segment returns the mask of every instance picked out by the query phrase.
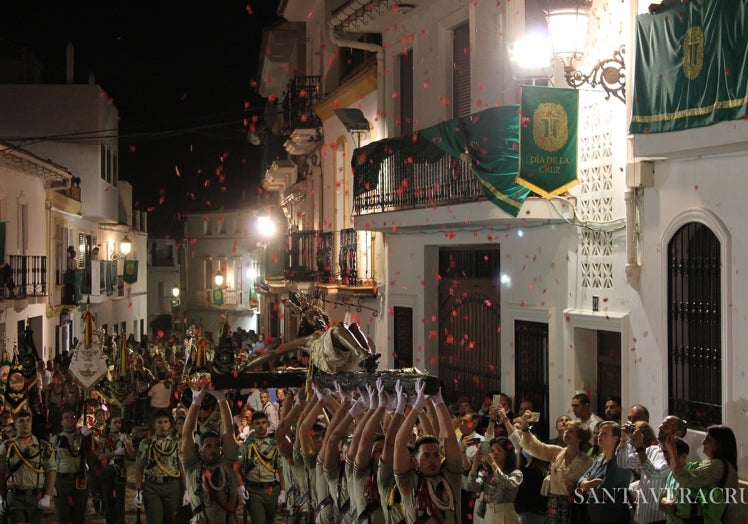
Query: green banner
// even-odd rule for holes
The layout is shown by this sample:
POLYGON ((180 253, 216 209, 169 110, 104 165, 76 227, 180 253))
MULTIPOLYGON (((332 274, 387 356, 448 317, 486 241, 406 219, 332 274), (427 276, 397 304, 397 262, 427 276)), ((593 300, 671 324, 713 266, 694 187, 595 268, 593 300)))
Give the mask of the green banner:
POLYGON ((212 290, 213 304, 216 306, 222 306, 224 303, 224 298, 223 289, 221 288, 215 288, 212 290))
POLYGON ((687 3, 678 3, 653 15, 645 14, 637 16, 634 85, 630 131, 635 134, 643 134, 667 132, 711 125, 718 122, 745 118, 748 101, 748 7, 745 0, 693 0, 687 3))
POLYGON ((419 131, 418 135, 426 138, 435 146, 455 158, 469 158, 472 172, 481 184, 484 193, 491 202, 509 215, 516 217, 530 191, 516 183, 518 164, 518 136, 519 119, 516 105, 492 108, 464 117, 450 120, 419 131))
POLYGON ((437 163, 446 154, 456 159, 469 160, 472 173, 480 183, 484 193, 491 202, 515 218, 530 191, 516 183, 518 160, 518 132, 519 122, 516 104, 487 109, 464 117, 452 119, 421 130, 415 134, 382 140, 365 145, 354 151, 351 163, 354 174, 354 196, 362 195, 377 188, 380 178, 387 176, 386 183, 397 188, 408 179, 407 170, 397 174, 383 172, 384 162, 394 156, 399 161, 417 166, 437 163))
POLYGON ((522 89, 520 136, 520 158, 518 183, 547 199, 564 192, 577 183, 577 139, 578 117, 578 91, 571 89, 525 86, 522 89))
POLYGON ((138 260, 125 260, 124 263, 123 274, 123 278, 126 283, 131 284, 137 281, 138 275, 138 260))

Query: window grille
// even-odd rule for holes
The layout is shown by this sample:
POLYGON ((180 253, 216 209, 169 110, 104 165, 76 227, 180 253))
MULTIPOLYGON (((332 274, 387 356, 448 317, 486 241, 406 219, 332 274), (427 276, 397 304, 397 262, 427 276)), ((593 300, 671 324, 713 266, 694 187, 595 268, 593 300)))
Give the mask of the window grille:
POLYGON ((668 372, 669 412, 687 420, 690 429, 704 429, 710 425, 722 423, 721 379, 721 362, 722 358, 721 337, 721 260, 720 243, 712 231, 702 223, 693 222, 683 226, 677 231, 668 244, 669 269, 668 274, 668 372))

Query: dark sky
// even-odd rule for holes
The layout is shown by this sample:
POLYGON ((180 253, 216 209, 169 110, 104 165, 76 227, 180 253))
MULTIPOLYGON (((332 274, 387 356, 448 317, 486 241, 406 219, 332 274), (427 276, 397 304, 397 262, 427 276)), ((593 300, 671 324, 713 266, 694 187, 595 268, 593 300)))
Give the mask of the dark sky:
POLYGON ((66 45, 69 40, 75 45, 76 82, 86 82, 90 71, 113 100, 120 113, 120 176, 134 185, 136 206, 149 212, 150 235, 180 233, 179 212, 213 212, 257 203, 261 150, 247 143, 245 121, 262 113, 262 100, 255 92, 261 29, 277 20, 277 0, 224 0, 206 1, 140 0, 78 1, 17 0, 5 3, 0 21, 0 36, 29 48, 45 63, 45 81, 64 82, 66 45))

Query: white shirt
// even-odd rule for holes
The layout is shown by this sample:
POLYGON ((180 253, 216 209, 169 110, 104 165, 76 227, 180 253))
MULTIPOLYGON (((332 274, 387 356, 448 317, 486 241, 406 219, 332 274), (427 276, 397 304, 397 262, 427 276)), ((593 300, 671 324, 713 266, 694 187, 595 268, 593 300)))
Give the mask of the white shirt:
POLYGON ((148 395, 151 399, 150 402, 150 406, 154 408, 167 408, 170 406, 171 398, 171 388, 166 387, 163 381, 159 381, 148 391, 148 395))
POLYGON ((631 469, 640 471, 641 476, 636 489, 638 499, 636 509, 634 521, 639 524, 643 524, 663 520, 664 514, 659 511, 659 494, 664 489, 670 469, 659 445, 655 444, 646 447, 646 457, 644 464, 640 462, 639 455, 629 440, 626 446, 620 446, 616 454, 616 460, 619 467, 631 469))

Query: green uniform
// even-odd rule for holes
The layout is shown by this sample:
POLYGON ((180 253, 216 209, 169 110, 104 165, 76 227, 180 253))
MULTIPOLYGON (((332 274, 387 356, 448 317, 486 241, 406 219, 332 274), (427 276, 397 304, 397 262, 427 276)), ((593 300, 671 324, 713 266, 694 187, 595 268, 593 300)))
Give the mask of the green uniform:
POLYGON ((251 433, 240 447, 239 456, 245 487, 249 495, 248 501, 244 502, 253 524, 273 524, 277 507, 277 502, 280 491, 281 457, 275 438, 271 436, 260 438, 251 433))
POLYGON ((6 483, 8 489, 6 518, 8 523, 25 522, 36 524, 40 523, 42 512, 37 506, 40 496, 44 493, 45 473, 56 470, 56 463, 54 449, 49 443, 31 436, 25 448, 18 437, 12 438, 8 442, 0 444, 0 460, 4 460, 4 470, 9 474, 6 483))
POLYGON ((237 524, 236 510, 238 504, 237 479, 234 469, 237 456, 223 456, 219 463, 209 467, 204 465, 199 455, 195 454, 188 458, 182 458, 187 491, 190 495, 190 505, 192 512, 191 524, 210 524, 214 523, 237 524))
POLYGON ((140 443, 136 463, 144 467, 143 492, 143 499, 147 524, 155 524, 176 523, 181 506, 183 491, 179 458, 179 453, 181 446, 181 439, 173 436, 160 437, 154 436, 148 439, 143 439, 140 443))
POLYGON ((57 474, 55 486, 56 491, 55 502, 55 508, 59 522, 78 524, 83 524, 88 495, 86 469, 87 454, 89 450, 85 447, 90 445, 78 429, 69 433, 63 431, 51 438, 51 443, 55 448, 57 463, 57 474))
MULTIPOLYGON (((126 474, 126 460, 125 455, 119 455, 103 461, 98 461, 100 468, 100 480, 103 508, 106 515, 107 524, 124 524, 125 520, 126 474)), ((120 437, 121 433, 112 433, 106 434, 102 432, 96 439, 97 450, 102 454, 110 453, 120 449, 125 449, 125 445, 120 437)))

